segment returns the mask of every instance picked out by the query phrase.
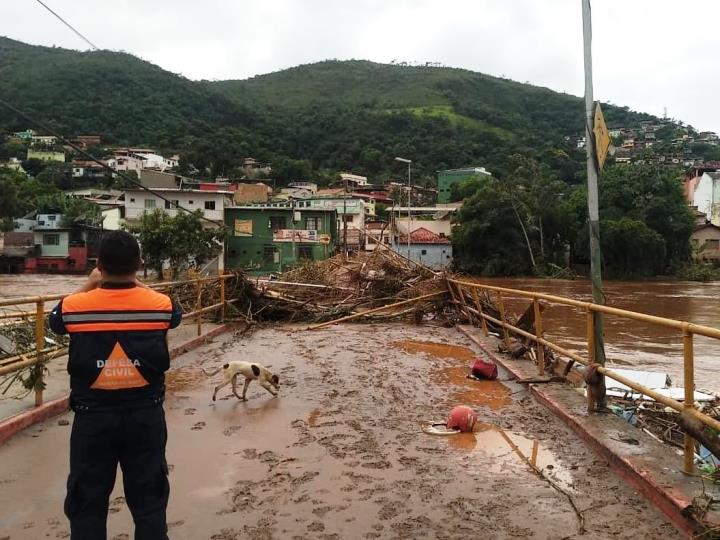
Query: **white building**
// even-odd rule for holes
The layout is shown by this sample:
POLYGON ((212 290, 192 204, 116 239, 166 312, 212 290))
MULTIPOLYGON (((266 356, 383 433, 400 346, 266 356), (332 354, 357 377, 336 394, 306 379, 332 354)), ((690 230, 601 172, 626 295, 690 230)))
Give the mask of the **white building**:
POLYGON ((117 171, 139 171, 150 168, 164 171, 172 168, 178 166, 179 160, 177 156, 173 156, 166 158, 161 155, 155 153, 153 149, 131 148, 123 148, 114 151, 114 158, 107 163, 117 171))
POLYGON ((366 177, 349 173, 340 173, 341 182, 345 185, 352 187, 358 187, 365 186, 369 185, 366 177))
POLYGON ((232 191, 191 190, 167 188, 154 188, 152 192, 140 189, 129 189, 125 191, 125 219, 129 222, 138 221, 144 214, 159 209, 174 217, 179 211, 177 205, 189 211, 201 210, 204 217, 213 221, 222 222, 224 217, 224 207, 231 205, 232 191), (153 193, 158 193, 170 201, 169 203, 153 193))
POLYGON ((689 205, 697 207, 698 211, 706 215, 708 221, 710 221, 713 225, 720 226, 720 172, 705 172, 699 180, 692 195, 692 200, 689 205))

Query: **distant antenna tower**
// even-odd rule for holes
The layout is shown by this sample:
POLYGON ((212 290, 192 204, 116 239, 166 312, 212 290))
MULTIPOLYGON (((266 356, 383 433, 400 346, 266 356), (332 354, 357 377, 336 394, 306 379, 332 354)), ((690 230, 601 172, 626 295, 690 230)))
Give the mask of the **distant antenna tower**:
POLYGON ((667 107, 664 107, 664 110, 663 117, 666 121, 667 119, 667 107))

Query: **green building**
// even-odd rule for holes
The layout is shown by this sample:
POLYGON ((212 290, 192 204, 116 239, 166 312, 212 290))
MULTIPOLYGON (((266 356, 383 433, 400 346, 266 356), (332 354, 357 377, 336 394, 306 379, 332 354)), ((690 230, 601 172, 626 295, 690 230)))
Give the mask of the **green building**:
POLYGON ((226 267, 243 269, 251 273, 260 274, 272 272, 281 272, 309 260, 322 260, 334 255, 337 242, 337 217, 335 209, 309 208, 299 208, 296 203, 271 203, 263 205, 253 205, 226 207, 224 211, 224 219, 229 232, 226 242, 226 267))
POLYGON ((476 167, 472 168, 463 168, 438 171, 438 203, 451 203, 451 189, 452 185, 474 178, 479 178, 485 176, 491 176, 491 173, 486 170, 482 167, 476 167))

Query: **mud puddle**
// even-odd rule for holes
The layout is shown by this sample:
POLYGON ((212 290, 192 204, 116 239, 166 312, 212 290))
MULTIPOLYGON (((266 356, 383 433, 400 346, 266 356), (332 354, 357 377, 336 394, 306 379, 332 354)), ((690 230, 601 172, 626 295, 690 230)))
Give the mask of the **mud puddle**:
POLYGON ((479 423, 473 433, 461 433, 442 437, 450 448, 462 451, 466 457, 469 452, 474 459, 464 464, 470 469, 480 469, 496 473, 516 473, 521 471, 532 474, 535 469, 568 491, 573 491, 573 477, 571 471, 560 463, 557 457, 538 440, 529 438, 518 433, 505 430, 493 424, 479 423))
POLYGON ((484 380, 480 381, 468 378, 472 363, 479 355, 468 347, 428 341, 420 341, 404 340, 391 343, 393 347, 400 349, 409 354, 423 354, 434 359, 444 360, 443 364, 438 364, 432 373, 432 378, 435 383, 451 388, 447 398, 448 403, 491 408, 494 411, 512 404, 512 394, 509 388, 498 380, 484 380))
POLYGON ((404 340, 392 342, 391 346, 402 350, 410 354, 414 354, 423 353, 434 358, 443 359, 452 359, 464 361, 467 363, 472 361, 477 355, 476 353, 467 347, 429 341, 421 341, 404 340))

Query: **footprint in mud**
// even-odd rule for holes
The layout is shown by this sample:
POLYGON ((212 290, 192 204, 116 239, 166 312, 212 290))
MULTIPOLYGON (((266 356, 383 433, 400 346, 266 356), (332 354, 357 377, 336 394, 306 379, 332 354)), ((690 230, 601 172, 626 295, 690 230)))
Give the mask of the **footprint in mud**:
POLYGON ((223 430, 223 435, 227 436, 231 436, 242 428, 239 424, 234 426, 230 426, 227 428, 223 430))
POLYGON ((183 520, 177 520, 179 521, 169 522, 167 525, 168 529, 181 526, 186 522, 183 520))
POLYGON ((315 521, 316 522, 313 522, 307 527, 308 531, 315 532, 321 532, 325 530, 325 527, 323 523, 315 521))
POLYGON ((204 428, 206 424, 204 421, 202 421, 195 423, 191 428, 191 430, 200 430, 204 428))
POLYGON ((196 409, 194 408, 186 408, 184 412, 185 415, 194 415, 196 411, 196 409))

